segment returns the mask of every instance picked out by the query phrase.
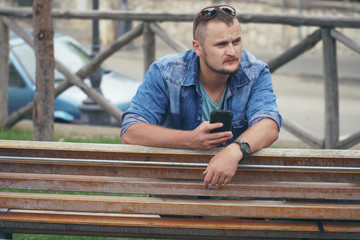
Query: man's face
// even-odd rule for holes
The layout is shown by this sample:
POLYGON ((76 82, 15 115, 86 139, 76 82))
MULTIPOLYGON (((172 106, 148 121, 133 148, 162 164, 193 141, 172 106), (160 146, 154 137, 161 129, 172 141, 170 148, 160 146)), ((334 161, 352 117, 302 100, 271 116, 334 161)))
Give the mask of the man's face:
POLYGON ((235 72, 239 70, 239 66, 241 59, 242 44, 241 39, 240 24, 235 19, 234 22, 231 26, 229 26, 222 22, 216 21, 208 23, 207 30, 207 34, 204 43, 202 47, 202 59, 207 67, 211 70, 217 73, 224 74, 230 74, 235 72))

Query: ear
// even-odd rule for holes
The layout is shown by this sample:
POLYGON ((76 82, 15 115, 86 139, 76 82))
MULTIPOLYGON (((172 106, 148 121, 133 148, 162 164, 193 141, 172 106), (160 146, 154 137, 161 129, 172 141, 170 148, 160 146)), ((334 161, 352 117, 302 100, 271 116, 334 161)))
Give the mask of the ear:
POLYGON ((198 57, 202 56, 202 49, 200 44, 197 40, 193 40, 192 42, 193 48, 198 57))

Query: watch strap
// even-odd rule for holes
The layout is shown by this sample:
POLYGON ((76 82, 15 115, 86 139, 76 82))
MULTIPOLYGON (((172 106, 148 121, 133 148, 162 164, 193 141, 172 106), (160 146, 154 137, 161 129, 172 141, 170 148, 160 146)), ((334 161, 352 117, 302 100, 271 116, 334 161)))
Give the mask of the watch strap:
POLYGON ((241 152, 243 153, 243 157, 240 161, 245 159, 250 155, 251 151, 250 145, 245 141, 241 140, 236 140, 233 142, 239 144, 241 152))

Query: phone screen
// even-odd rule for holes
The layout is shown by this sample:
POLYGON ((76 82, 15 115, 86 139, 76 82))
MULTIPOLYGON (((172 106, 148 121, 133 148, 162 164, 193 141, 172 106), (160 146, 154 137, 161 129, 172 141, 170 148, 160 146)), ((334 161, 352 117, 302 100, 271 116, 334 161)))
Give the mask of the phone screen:
POLYGON ((213 110, 210 114, 210 123, 214 123, 219 122, 223 123, 223 126, 220 128, 215 129, 211 131, 211 133, 227 131, 231 131, 233 114, 230 110, 213 110))

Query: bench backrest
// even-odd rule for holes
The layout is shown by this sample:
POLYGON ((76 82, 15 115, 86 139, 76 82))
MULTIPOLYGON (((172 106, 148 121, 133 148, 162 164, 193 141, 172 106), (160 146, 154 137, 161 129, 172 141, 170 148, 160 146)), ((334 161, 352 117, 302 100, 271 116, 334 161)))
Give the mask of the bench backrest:
POLYGON ((354 150, 273 149, 264 149, 257 152, 240 164, 237 172, 231 183, 225 186, 217 186, 205 190, 202 184, 204 171, 210 159, 219 149, 211 151, 181 150, 125 145, 11 141, 0 141, 0 188, 73 192, 80 194, 71 196, 61 194, 17 192, 0 192, 0 208, 17 208, 45 210, 87 211, 117 213, 190 215, 240 217, 325 219, 360 220, 360 207, 358 203, 360 196, 360 151, 354 150), (241 198, 237 200, 228 200, 225 205, 219 200, 200 199, 192 200, 192 196, 231 197, 241 198), (168 197, 179 196, 190 197, 189 200, 168 197), (85 195, 81 192, 100 193, 100 195, 85 195), (348 207, 339 209, 338 200, 348 207), (135 194, 140 196, 121 196, 117 194, 135 194), (148 198, 148 194, 160 196, 156 198, 148 198), (330 209, 324 215, 324 208, 330 209))

